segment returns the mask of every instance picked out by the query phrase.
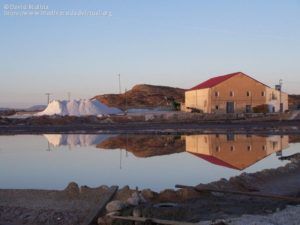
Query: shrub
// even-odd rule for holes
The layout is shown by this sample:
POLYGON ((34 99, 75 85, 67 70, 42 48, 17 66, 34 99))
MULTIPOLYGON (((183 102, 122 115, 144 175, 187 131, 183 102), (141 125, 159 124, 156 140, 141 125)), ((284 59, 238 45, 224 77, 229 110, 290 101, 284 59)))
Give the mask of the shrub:
POLYGON ((253 112, 256 113, 268 113, 269 111, 269 105, 265 104, 261 105, 260 105, 253 107, 253 112))

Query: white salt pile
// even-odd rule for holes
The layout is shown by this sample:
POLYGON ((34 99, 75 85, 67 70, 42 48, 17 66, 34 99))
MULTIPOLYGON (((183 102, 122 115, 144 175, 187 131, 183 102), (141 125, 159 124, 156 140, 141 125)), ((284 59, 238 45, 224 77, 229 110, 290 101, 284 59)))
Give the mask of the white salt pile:
POLYGON ((109 107, 95 99, 91 100, 79 100, 65 101, 61 101, 55 100, 50 102, 45 110, 41 112, 35 114, 36 116, 49 115, 58 115, 67 116, 65 115, 74 116, 81 116, 96 115, 98 116, 114 114, 121 114, 122 112, 121 110, 117 108, 109 107))

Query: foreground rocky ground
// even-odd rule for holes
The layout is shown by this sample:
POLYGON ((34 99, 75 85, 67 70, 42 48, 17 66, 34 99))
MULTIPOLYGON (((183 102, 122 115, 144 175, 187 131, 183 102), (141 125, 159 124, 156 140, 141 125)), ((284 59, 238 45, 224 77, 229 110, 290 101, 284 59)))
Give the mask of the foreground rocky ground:
MULTIPOLYGON (((297 224, 294 219, 295 215, 294 209, 298 212, 300 208, 290 208, 289 211, 285 211, 281 214, 279 212, 288 206, 300 204, 300 202, 293 202, 247 196, 202 192, 200 193, 190 189, 181 189, 177 190, 166 190, 159 193, 152 192, 151 190, 144 190, 140 192, 141 196, 133 195, 125 201, 115 201, 114 204, 118 205, 121 209, 115 211, 110 209, 109 213, 114 212, 116 215, 141 217, 190 222, 196 223, 206 221, 204 224, 215 224, 212 222, 220 220, 226 222, 217 224, 256 224, 250 223, 251 218, 257 218, 257 221, 272 221, 268 216, 274 220, 281 215, 290 216, 277 221, 277 223, 258 223, 261 224, 297 224), (132 198, 135 199, 135 204, 132 204, 132 198), (233 219, 240 217, 242 219, 233 219), (271 214, 278 213, 275 215, 271 214)), ((200 183, 199 188, 205 188, 258 193, 265 194, 272 194, 290 196, 295 198, 299 197, 300 189, 300 155, 296 155, 290 158, 291 162, 285 166, 277 169, 271 169, 252 174, 245 174, 227 180, 223 179, 219 181, 204 185, 200 183)), ((99 219, 100 224, 109 224, 111 221, 110 217, 104 216, 99 219)), ((127 224, 120 221, 114 221, 115 224, 127 224)))
MULTIPOLYGON (((128 187, 124 187, 118 191, 112 200, 107 206, 105 211, 98 219, 98 224, 133 224, 111 219, 110 215, 116 215, 155 218, 168 220, 183 221, 204 224, 271 224, 299 224, 297 214, 300 210, 296 202, 292 202, 254 197, 202 192, 200 193, 190 189, 165 190, 158 193, 148 189, 142 190, 133 190, 128 187), (222 223, 216 223, 212 221, 222 221, 222 223)), ((104 186, 97 188, 80 187, 72 182, 65 190, 59 191, 35 190, 0 190, 0 225, 26 224, 30 225, 49 224, 81 224, 99 204, 108 192, 108 187, 104 186)), ((275 169, 266 170, 252 174, 245 174, 227 180, 223 179, 209 184, 199 184, 199 188, 217 188, 222 190, 247 191, 269 194, 269 193, 294 197, 300 197, 300 155, 285 158, 292 161, 285 166, 275 169)))

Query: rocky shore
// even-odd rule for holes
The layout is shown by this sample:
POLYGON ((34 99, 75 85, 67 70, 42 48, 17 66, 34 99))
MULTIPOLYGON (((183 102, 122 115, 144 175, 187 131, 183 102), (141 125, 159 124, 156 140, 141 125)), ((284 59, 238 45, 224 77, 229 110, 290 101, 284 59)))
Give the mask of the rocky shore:
MULTIPOLYGON (((128 216, 132 216, 138 218, 153 218, 176 221, 182 221, 203 224, 214 224, 213 221, 224 221, 216 224, 251 224, 250 219, 254 221, 273 221, 281 215, 291 216, 285 218, 285 222, 289 220, 293 221, 295 213, 299 211, 299 207, 295 207, 298 203, 271 199, 215 193, 197 192, 191 189, 176 189, 164 190, 160 192, 155 192, 149 189, 141 190, 131 189, 127 186, 118 190, 111 202, 107 203, 105 212, 98 216, 98 224, 128 224, 121 221, 112 219, 111 215, 128 216), (290 205, 294 205, 294 207, 286 208, 290 205)), ((19 224, 81 224, 92 211, 99 206, 99 200, 103 199, 108 192, 109 187, 103 186, 96 188, 91 188, 84 186, 80 187, 75 183, 70 183, 66 189, 61 191, 33 190, 0 190, 0 224, 12 225, 19 224)), ((198 187, 203 188, 213 188, 223 190, 242 191, 289 196, 295 198, 300 196, 300 155, 294 155, 286 159, 292 161, 285 166, 275 169, 270 169, 252 174, 244 174, 227 180, 223 179, 219 181, 207 184, 199 184, 198 187)), ((294 223, 281 223, 275 224, 292 224, 294 223)), ((258 224, 269 224, 267 223, 255 223, 258 224)))

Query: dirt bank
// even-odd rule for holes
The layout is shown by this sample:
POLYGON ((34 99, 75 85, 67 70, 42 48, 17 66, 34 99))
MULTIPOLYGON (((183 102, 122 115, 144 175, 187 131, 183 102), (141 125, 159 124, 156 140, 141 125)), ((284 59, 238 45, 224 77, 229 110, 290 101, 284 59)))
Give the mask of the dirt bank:
POLYGON ((63 133, 108 133, 115 133, 113 134, 126 133, 153 134, 188 134, 199 133, 197 134, 206 133, 237 133, 242 134, 246 133, 259 134, 300 134, 300 120, 288 121, 236 121, 232 122, 228 121, 201 122, 165 122, 165 123, 149 122, 112 123, 85 122, 86 119, 82 118, 82 119, 76 119, 72 122, 60 124, 59 121, 50 119, 45 122, 33 123, 26 123, 21 120, 0 125, 0 134, 28 134, 63 133))

